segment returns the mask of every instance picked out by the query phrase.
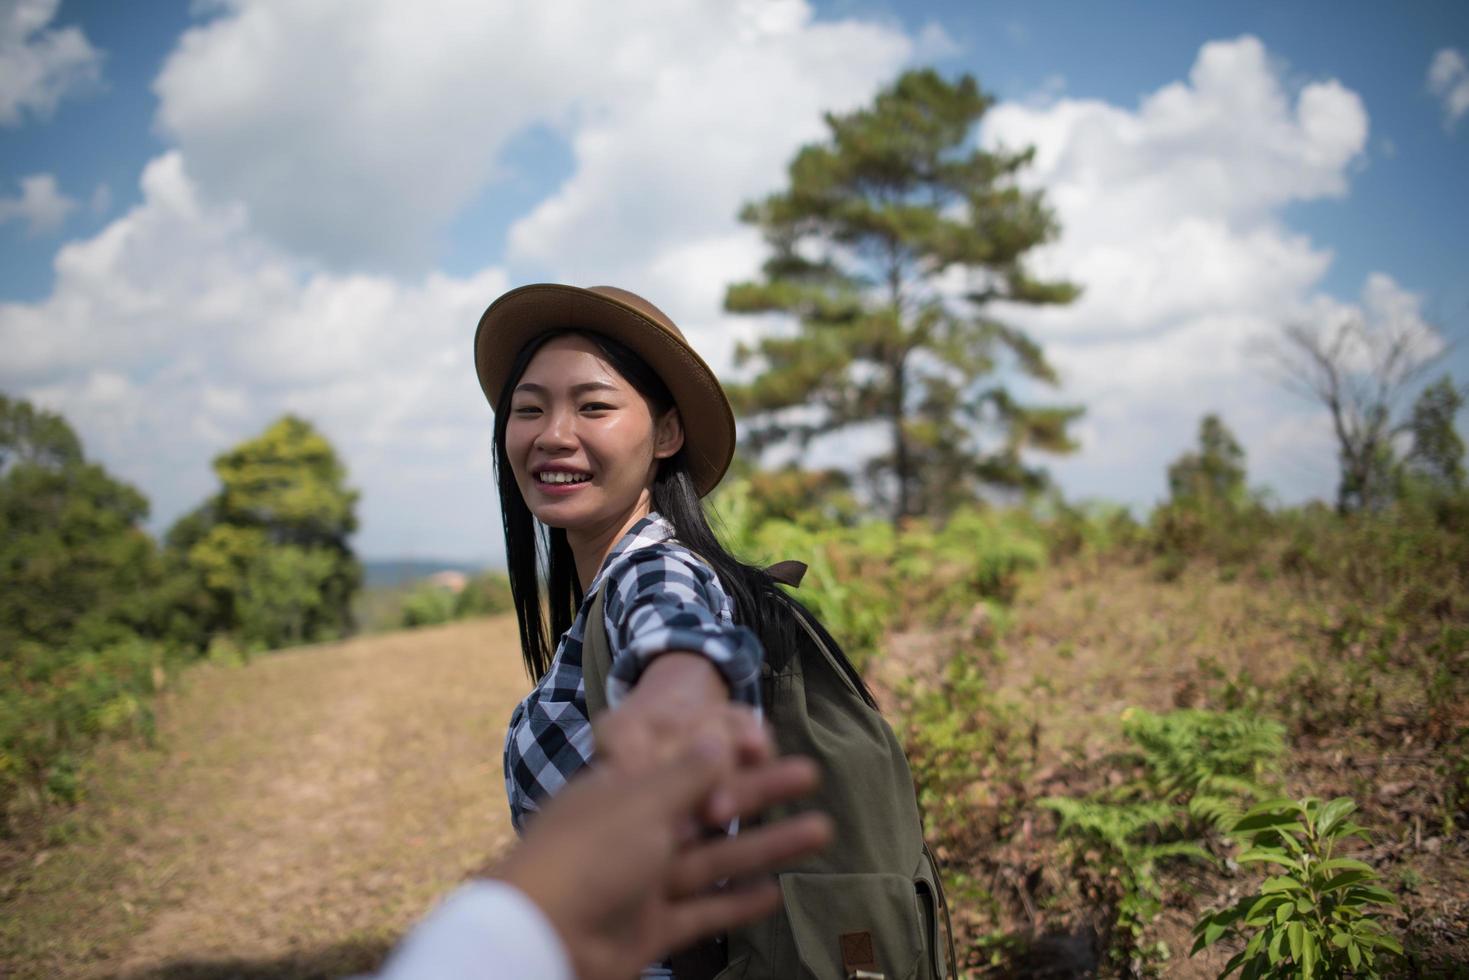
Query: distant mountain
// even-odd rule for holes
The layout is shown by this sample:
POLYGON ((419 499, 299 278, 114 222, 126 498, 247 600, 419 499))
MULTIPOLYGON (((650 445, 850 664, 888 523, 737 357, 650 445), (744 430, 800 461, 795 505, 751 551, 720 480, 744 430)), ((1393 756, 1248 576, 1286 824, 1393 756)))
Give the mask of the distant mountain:
POLYGON ((479 563, 471 563, 417 559, 363 559, 362 563, 364 574, 364 587, 369 588, 389 588, 424 579, 437 572, 448 570, 472 575, 484 569, 486 565, 479 563))

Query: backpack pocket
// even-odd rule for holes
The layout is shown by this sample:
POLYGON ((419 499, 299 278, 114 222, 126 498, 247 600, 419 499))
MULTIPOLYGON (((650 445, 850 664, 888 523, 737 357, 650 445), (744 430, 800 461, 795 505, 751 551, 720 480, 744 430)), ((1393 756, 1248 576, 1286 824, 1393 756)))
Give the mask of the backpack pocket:
POLYGON ((792 961, 789 976, 812 980, 845 980, 859 970, 889 980, 929 980, 933 975, 924 962, 923 919, 913 879, 895 874, 829 874, 789 873, 780 875, 787 919, 800 969, 798 973, 792 961))

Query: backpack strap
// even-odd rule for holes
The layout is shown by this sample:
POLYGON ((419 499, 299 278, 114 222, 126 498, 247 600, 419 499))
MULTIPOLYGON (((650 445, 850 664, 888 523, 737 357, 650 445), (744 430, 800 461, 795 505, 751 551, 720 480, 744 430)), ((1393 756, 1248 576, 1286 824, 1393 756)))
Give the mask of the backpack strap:
MULTIPOLYGON (((588 611, 581 650, 583 682, 589 717, 600 715, 607 708, 606 685, 611 668, 612 658, 605 622, 606 591, 611 579, 604 578, 588 611)), ((775 581, 797 588, 807 569, 807 565, 800 561, 786 560, 768 567, 766 571, 775 581)), ((818 644, 829 661, 833 658, 818 640, 818 644)), ((701 555, 689 549, 702 562, 709 564, 701 555)), ((810 632, 810 627, 803 622, 803 626, 810 632)))
POLYGON ((604 580, 598 590, 588 614, 584 629, 581 655, 584 690, 589 717, 594 718, 607 709, 606 686, 612 660, 604 613, 608 581, 604 580))
POLYGON ((958 980, 959 976, 953 928, 949 908, 943 886, 942 867, 925 839, 923 846, 923 851, 932 866, 934 874, 934 882, 939 906, 942 913, 944 926, 944 939, 948 969, 948 980, 958 980))

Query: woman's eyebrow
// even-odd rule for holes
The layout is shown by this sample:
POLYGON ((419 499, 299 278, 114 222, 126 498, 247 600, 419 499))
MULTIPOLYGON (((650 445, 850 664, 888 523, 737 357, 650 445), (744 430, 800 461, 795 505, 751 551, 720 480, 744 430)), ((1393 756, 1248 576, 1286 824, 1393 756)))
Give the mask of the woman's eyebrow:
MULTIPOLYGON (((617 386, 607 381, 591 381, 581 383, 571 386, 570 390, 572 394, 579 394, 589 391, 598 390, 615 391, 619 390, 617 386)), ((516 386, 515 391, 542 394, 549 392, 546 386, 532 382, 524 382, 516 386)))

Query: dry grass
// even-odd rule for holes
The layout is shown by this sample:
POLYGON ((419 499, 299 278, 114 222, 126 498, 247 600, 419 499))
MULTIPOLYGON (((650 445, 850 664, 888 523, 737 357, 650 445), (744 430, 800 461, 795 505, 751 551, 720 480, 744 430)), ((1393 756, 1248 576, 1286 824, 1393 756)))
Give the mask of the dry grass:
MULTIPOLYGON (((1205 562, 1190 564, 1172 581, 1160 581, 1151 566, 1115 560, 1066 562, 1025 579, 986 676, 998 700, 1015 705, 1029 738, 1023 765, 970 789, 977 806, 1021 814, 997 836, 978 840, 953 863, 973 884, 973 906, 955 911, 980 967, 998 949, 996 963, 976 976, 1076 976, 1108 965, 1076 954, 1091 944, 1096 910, 1071 877, 1056 843, 1054 817, 1034 807, 1045 796, 1080 796, 1128 777, 1114 754, 1124 747, 1121 713, 1134 705, 1159 713, 1182 707, 1220 708, 1229 680, 1243 678, 1267 699, 1257 707, 1296 730, 1299 722, 1274 697, 1292 686, 1292 672, 1323 657, 1322 618, 1331 618, 1319 597, 1308 602, 1290 583, 1226 577, 1205 562)), ((1408 935, 1415 959, 1409 968, 1430 975, 1464 975, 1469 957, 1469 870, 1464 829, 1445 829, 1439 758, 1406 721, 1424 712, 1410 672, 1372 675, 1385 700, 1377 709, 1344 719, 1328 734, 1295 733, 1281 778, 1285 793, 1354 797, 1375 840, 1362 851, 1402 900, 1395 927, 1408 935)), ((1181 864, 1164 871, 1165 909, 1144 939, 1166 944, 1172 958, 1154 966, 1165 976, 1202 979, 1216 977, 1228 954, 1217 948, 1190 959, 1191 926, 1205 906, 1225 904, 1250 875, 1181 864)), ((937 677, 945 653, 991 631, 982 614, 945 636, 899 636, 879 674, 891 686, 906 674, 937 677)), ((975 827, 988 826, 985 813, 976 811, 975 827)))
POLYGON ((1263 683, 1274 683, 1309 656, 1309 648, 1301 642, 1303 609, 1289 591, 1246 580, 1224 581, 1212 567, 1191 566, 1175 581, 1161 584, 1148 566, 1114 562, 1072 563, 1026 580, 1017 598, 1014 620, 1003 639, 1003 656, 993 679, 996 692, 1020 703, 1039 726, 1041 764, 1094 758, 1120 741, 1122 711, 1131 706, 1159 712, 1201 704, 1201 665, 1209 663, 1231 677, 1244 670, 1263 683))
POLYGON ((1 886, 0 973, 7 976, 276 977, 332 976, 373 966, 395 937, 445 889, 506 845, 511 835, 501 779, 500 750, 508 715, 526 687, 512 619, 496 618, 277 653, 242 667, 200 665, 160 704, 159 749, 110 745, 94 761, 86 804, 61 827, 68 840, 42 853, 24 876, 1 886))

